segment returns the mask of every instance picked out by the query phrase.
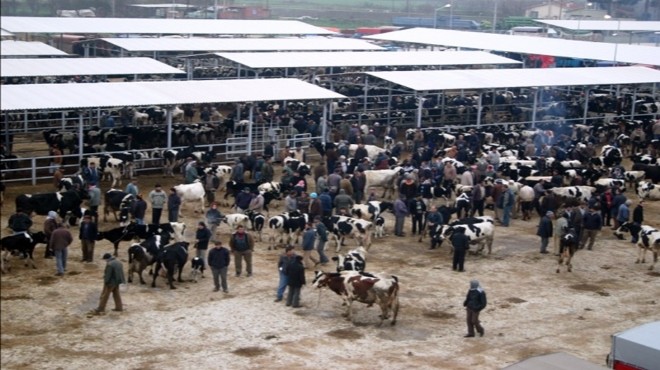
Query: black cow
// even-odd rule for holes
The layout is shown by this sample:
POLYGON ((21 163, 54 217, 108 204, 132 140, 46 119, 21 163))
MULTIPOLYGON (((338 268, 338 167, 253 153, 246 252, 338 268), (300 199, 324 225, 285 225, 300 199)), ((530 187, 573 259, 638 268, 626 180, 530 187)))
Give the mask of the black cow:
POLYGON ((107 222, 107 216, 112 210, 116 221, 120 221, 120 225, 124 225, 129 219, 129 212, 136 199, 133 195, 117 189, 110 189, 105 193, 104 202, 104 221, 107 222), (117 216, 117 211, 121 212, 119 218, 117 216))
POLYGON ((86 187, 86 183, 82 175, 75 175, 67 177, 61 179, 58 187, 60 192, 63 192, 73 190, 77 190, 79 194, 83 197, 87 195, 86 187))
POLYGON ((365 271, 366 265, 366 250, 362 247, 358 247, 358 248, 351 250, 346 254, 332 257, 332 261, 336 261, 337 265, 337 272, 340 272, 344 270, 349 270, 361 272, 365 271))
POLYGON ((137 272, 139 276, 141 284, 146 284, 142 276, 142 273, 147 266, 153 265, 156 261, 156 259, 161 252, 164 246, 168 244, 170 240, 170 236, 167 232, 160 235, 155 235, 151 237, 139 244, 134 244, 128 249, 129 260, 128 282, 132 282, 132 276, 134 272, 137 272))
POLYGON ((29 214, 33 212, 39 215, 47 215, 49 211, 56 211, 64 221, 68 223, 68 217, 72 214, 74 221, 82 217, 82 213, 81 208, 82 200, 78 193, 74 191, 65 191, 67 192, 44 193, 31 195, 27 194, 19 195, 15 200, 17 210, 20 209, 29 214))
POLYGON ((262 240, 262 231, 266 221, 265 217, 262 213, 249 210, 248 209, 245 213, 249 218, 251 225, 251 229, 257 232, 259 242, 263 241, 262 240))
POLYGON ((171 289, 177 289, 173 284, 175 269, 178 269, 178 282, 183 282, 181 276, 183 268, 188 258, 188 250, 189 242, 177 242, 170 245, 166 246, 156 259, 156 267, 153 276, 152 287, 156 287, 156 280, 161 269, 166 268, 168 283, 171 289))
POLYGON ((19 255, 26 259, 25 264, 26 268, 28 266, 28 262, 31 264, 32 268, 36 269, 33 257, 34 250, 37 244, 46 244, 47 240, 45 235, 42 231, 35 233, 21 233, 4 237, 0 241, 0 245, 3 252, 0 259, 1 263, 0 270, 4 273, 8 271, 5 266, 5 262, 9 263, 9 255, 19 255))
POLYGON ((99 232, 97 240, 107 240, 114 244, 114 255, 118 256, 118 246, 121 241, 144 240, 156 235, 161 235, 167 233, 177 239, 180 238, 185 230, 185 224, 181 223, 165 223, 157 225, 153 224, 145 225, 139 225, 131 221, 127 226, 114 228, 106 231, 99 232))

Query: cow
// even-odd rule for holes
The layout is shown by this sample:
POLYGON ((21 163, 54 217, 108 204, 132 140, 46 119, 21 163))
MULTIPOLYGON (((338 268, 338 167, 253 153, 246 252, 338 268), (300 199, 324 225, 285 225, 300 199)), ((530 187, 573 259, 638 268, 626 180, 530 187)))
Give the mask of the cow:
POLYGON ((374 201, 370 201, 365 204, 355 204, 351 210, 351 214, 356 217, 369 221, 373 221, 381 215, 385 211, 393 209, 393 203, 389 202, 374 201))
POLYGON ((170 239, 169 234, 164 234, 162 235, 155 235, 140 243, 134 243, 128 250, 129 259, 128 282, 132 283, 132 277, 134 272, 138 274, 141 285, 146 283, 142 276, 142 272, 149 266, 154 264, 164 245, 168 244, 170 239))
POLYGON ((648 182, 643 181, 639 183, 639 187, 637 189, 637 194, 639 197, 641 199, 660 200, 660 185, 655 184, 648 182))
POLYGON ((69 216, 76 220, 82 218, 81 208, 82 200, 78 193, 74 191, 65 191, 67 192, 44 193, 29 195, 31 194, 23 194, 16 197, 15 202, 17 211, 20 209, 29 214, 33 212, 39 215, 47 215, 49 211, 55 211, 67 224, 69 216))
POLYGON ((64 192, 72 190, 78 190, 79 194, 86 193, 87 185, 85 180, 82 175, 75 175, 63 178, 62 178, 58 186, 60 192, 64 192))
POLYGON ((324 217, 323 222, 331 233, 331 236, 336 244, 336 252, 339 252, 343 243, 344 238, 347 236, 354 238, 357 242, 359 246, 365 246, 367 251, 371 244, 371 236, 373 225, 373 223, 365 220, 353 218, 345 216, 331 216, 329 217, 324 217))
MULTIPOLYGON (((306 224, 309 222, 309 214, 302 214, 298 212, 293 212, 291 213, 285 212, 283 213, 272 217, 268 220, 269 228, 280 234, 280 239, 279 244, 283 243, 284 235, 287 235, 286 245, 290 243, 293 235, 296 234, 296 243, 306 224)), ((270 241, 274 241, 276 236, 272 235, 271 234, 270 241)))
POLYGON ((104 222, 107 222, 107 215, 111 212, 113 212, 116 221, 120 221, 120 226, 125 226, 129 220, 130 212, 129 212, 136 199, 134 195, 115 189, 110 189, 105 193, 104 200, 104 222), (117 216, 117 211, 121 212, 119 218, 117 216))
POLYGON ((159 224, 139 225, 131 221, 128 225, 111 229, 106 231, 100 231, 96 240, 108 240, 114 245, 114 255, 118 257, 118 246, 121 241, 130 241, 136 239, 148 239, 155 235, 162 235, 163 233, 167 233, 177 241, 182 241, 186 226, 184 223, 174 222, 159 224))
POLYGON ((32 233, 24 232, 4 237, 0 240, 0 244, 2 252, 2 256, 0 258, 0 270, 5 274, 9 269, 9 267, 5 266, 5 263, 10 264, 9 256, 14 255, 20 255, 25 261, 25 265, 27 268, 29 262, 32 268, 36 269, 33 257, 34 250, 37 244, 46 244, 47 240, 45 234, 42 232, 32 233))
POLYGON ((622 192, 625 192, 625 180, 621 179, 607 178, 602 178, 597 180, 593 183, 599 193, 603 192, 605 189, 618 187, 622 192))
POLYGON ((164 268, 167 273, 168 284, 171 289, 177 289, 173 284, 175 270, 178 270, 178 282, 183 282, 181 277, 183 268, 187 261, 188 257, 188 250, 189 242, 176 242, 165 247, 158 256, 156 260, 156 267, 153 275, 152 288, 156 288, 156 280, 161 269, 164 268))
POLYGON ((366 265, 366 256, 367 252, 362 246, 357 248, 349 251, 344 255, 340 255, 332 257, 332 261, 336 261, 337 267, 337 272, 340 272, 344 270, 358 271, 359 272, 365 271, 366 265))
POLYGON ((596 191, 596 187, 584 186, 572 186, 568 187, 555 187, 550 190, 559 197, 568 202, 586 202, 590 199, 592 194, 596 191))
MULTIPOLYGON (((122 184, 122 175, 124 171, 124 164, 123 160, 116 158, 108 158, 104 166, 103 164, 100 168, 104 176, 105 177, 109 177, 112 182, 110 187, 114 188, 117 184, 121 186, 122 184)), ((103 160, 101 163, 104 164, 103 160)))
POLYGON ((398 177, 400 170, 403 168, 398 166, 393 169, 385 170, 369 170, 363 171, 366 179, 365 189, 370 189, 373 187, 381 187, 385 189, 381 198, 385 198, 389 189, 390 195, 390 199, 394 197, 394 193, 397 187, 396 181, 398 177))
POLYGON ((437 240, 437 245, 442 245, 443 241, 457 231, 462 230, 469 239, 471 244, 478 244, 477 250, 473 253, 477 254, 481 253, 486 246, 488 247, 488 254, 491 254, 492 250, 492 245, 494 237, 494 231, 495 227, 492 222, 486 221, 487 222, 473 223, 469 223, 463 224, 459 223, 452 225, 446 225, 442 227, 441 231, 436 233, 433 238, 437 240))
POLYGON ((261 243, 262 239, 262 231, 266 221, 265 217, 262 213, 251 210, 247 210, 245 214, 246 214, 250 221, 251 225, 251 230, 256 231, 258 236, 258 239, 261 243))
POLYGON ((625 171, 623 175, 624 177, 625 182, 629 184, 634 186, 636 190, 637 189, 640 181, 644 179, 646 175, 644 171, 625 171))
POLYGON ((639 249, 638 257, 635 263, 645 263, 645 257, 647 251, 651 251, 653 255, 653 260, 648 270, 653 270, 654 266, 658 259, 658 255, 660 252, 660 231, 657 229, 647 225, 642 225, 639 234, 637 245, 639 249))
POLYGON ((232 171, 232 167, 224 165, 216 165, 218 166, 213 166, 201 168, 201 172, 206 175, 211 174, 215 175, 219 179, 219 184, 218 191, 226 190, 226 184, 227 180, 231 177, 232 171))
MULTIPOLYGON (((366 149, 368 155, 368 159, 375 160, 379 154, 387 152, 386 151, 386 149, 373 145, 364 145, 365 150, 366 149)), ((349 156, 353 156, 359 145, 355 144, 350 144, 349 147, 349 156)))
POLYGON ((191 264, 190 279, 192 282, 197 283, 198 281, 199 276, 204 277, 203 275, 204 269, 204 260, 199 257, 195 257, 191 260, 191 264))
POLYGON ((377 302, 381 309, 380 321, 379 326, 382 325, 383 321, 389 318, 390 310, 392 310, 392 318, 391 325, 395 325, 397 319, 399 307, 398 293, 399 289, 398 277, 393 275, 389 277, 361 272, 351 271, 343 271, 339 273, 328 273, 316 271, 314 280, 312 286, 319 288, 326 287, 342 297, 347 306, 347 310, 345 316, 352 321, 352 302, 357 301, 370 306, 377 302))
POLYGON ((232 214, 228 214, 223 217, 222 221, 229 225, 230 231, 233 233, 239 225, 240 226, 247 227, 249 220, 249 216, 239 213, 234 213, 232 214))
POLYGON ((471 202, 470 196, 466 193, 463 193, 456 197, 454 207, 456 209, 457 217, 461 218, 464 213, 463 217, 467 217, 470 210, 471 202))
POLYGON ((174 188, 177 194, 181 199, 182 204, 185 204, 193 202, 199 202, 199 209, 200 213, 204 214, 205 190, 203 184, 199 180, 195 180, 195 182, 188 184, 182 184, 174 186, 174 188))
POLYGON ((555 273, 560 273, 561 265, 565 262, 567 268, 567 272, 572 272, 572 266, 571 261, 578 247, 580 241, 578 234, 574 228, 570 228, 566 234, 560 238, 560 247, 558 259, 558 266, 555 273))
POLYGON ((374 237, 379 238, 381 238, 385 236, 385 229, 384 227, 385 223, 385 219, 381 216, 377 216, 374 222, 375 227, 374 228, 374 237))

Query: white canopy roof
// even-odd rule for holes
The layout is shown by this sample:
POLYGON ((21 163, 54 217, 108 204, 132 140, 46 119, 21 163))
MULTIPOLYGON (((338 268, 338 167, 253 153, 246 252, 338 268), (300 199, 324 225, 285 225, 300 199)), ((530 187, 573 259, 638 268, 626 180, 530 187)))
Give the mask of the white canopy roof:
POLYGON ((369 39, 374 39, 401 42, 448 46, 484 50, 494 50, 518 53, 544 55, 584 59, 612 61, 616 58, 617 62, 653 65, 660 65, 660 48, 656 47, 571 40, 485 33, 423 28, 414 28, 405 30, 397 31, 365 37, 369 39))
POLYGON ((175 81, 155 82, 131 82, 75 84, 38 84, 6 85, 0 86, 0 111, 109 107, 189 104, 224 102, 240 102, 282 100, 309 100, 346 98, 342 95, 297 79, 243 79, 238 80, 175 81))
POLYGON ((383 48, 363 40, 343 38, 330 38, 321 37, 317 38, 242 38, 238 39, 210 38, 107 38, 101 39, 129 52, 149 52, 156 51, 187 52, 210 51, 300 51, 310 50, 318 51, 325 50, 383 50, 383 48))
POLYGON ((67 56, 68 54, 60 50, 41 42, 31 42, 8 40, 4 40, 0 43, 1 47, 0 55, 4 58, 9 57, 46 56, 67 56))
POLYGON ((2 16, 0 20, 3 28, 13 33, 38 33, 101 34, 234 34, 273 35, 322 34, 335 34, 327 29, 310 25, 303 22, 292 20, 225 20, 203 19, 163 19, 141 18, 83 18, 47 17, 18 17, 2 16))
POLYGON ((161 3, 159 4, 131 4, 129 5, 133 7, 152 8, 195 8, 195 6, 191 5, 172 3, 161 3))
POLYGON ((45 59, 42 58, 38 59, 2 59, 0 62, 0 77, 25 77, 48 76, 97 75, 123 75, 146 74, 179 74, 184 72, 178 69, 150 58, 51 58, 45 59))
POLYGON ((384 72, 369 72, 368 74, 417 91, 429 91, 471 89, 487 89, 511 87, 581 86, 620 84, 638 84, 660 82, 660 71, 644 67, 594 67, 590 68, 563 68, 541 69, 508 69, 474 70, 420 71, 384 72))
POLYGON ((521 62, 484 52, 478 51, 435 51, 407 52, 376 51, 372 52, 301 52, 279 53, 274 52, 250 53, 215 53, 219 56, 250 68, 275 68, 298 67, 357 67, 380 66, 425 66, 495 64, 520 64, 521 62))
POLYGON ((12 33, 7 31, 3 29, 0 29, 0 36, 3 37, 8 37, 15 36, 12 33))
POLYGON ((631 31, 644 31, 653 32, 660 31, 660 21, 628 21, 606 20, 536 20, 534 21, 564 29, 590 31, 622 31, 626 32, 631 31))

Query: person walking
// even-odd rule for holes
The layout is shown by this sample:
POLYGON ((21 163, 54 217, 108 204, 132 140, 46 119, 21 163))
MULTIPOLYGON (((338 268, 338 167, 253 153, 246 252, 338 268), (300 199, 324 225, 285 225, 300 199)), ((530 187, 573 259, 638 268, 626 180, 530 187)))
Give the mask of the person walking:
POLYGON ((149 198, 151 203, 152 211, 152 224, 159 225, 162 212, 164 206, 167 201, 167 195, 162 189, 161 184, 156 184, 154 189, 149 194, 149 198))
POLYGON ((214 247, 209 250, 207 258, 209 266, 212 272, 214 287, 214 292, 218 292, 221 286, 224 293, 228 293, 227 273, 231 258, 228 249, 222 246, 222 241, 216 240, 213 243, 214 247))
POLYGON ((322 208, 322 216, 327 217, 331 216, 333 204, 331 195, 328 188, 325 188, 319 198, 322 208))
POLYGON ((366 183, 366 177, 363 169, 358 169, 354 174, 350 181, 353 189, 353 198, 356 204, 361 204, 364 198, 365 189, 366 183))
POLYGON ((272 164, 272 156, 265 156, 264 158, 264 162, 261 168, 261 180, 264 182, 272 182, 274 177, 274 170, 272 164))
POLYGON ((206 198, 209 205, 215 202, 215 193, 218 188, 220 184, 219 178, 213 173, 207 173, 204 177, 204 185, 206 198))
POLYGON ((619 210, 620 206, 624 205, 627 199, 621 190, 622 189, 614 188, 613 193, 614 195, 611 210, 612 217, 614 220, 614 225, 611 230, 616 230, 620 226, 619 219, 619 210))
POLYGON ((48 248, 52 250, 54 253, 56 261, 56 276, 63 276, 66 269, 68 250, 68 246, 73 242, 73 238, 70 232, 65 228, 63 224, 60 224, 56 230, 51 235, 49 242, 48 248))
POLYGON ((553 235, 553 227, 552 218, 554 217, 554 213, 551 211, 547 211, 546 215, 543 217, 541 219, 538 226, 537 234, 541 239, 541 243, 540 254, 548 254, 547 247, 550 239, 553 235))
POLYGON ((109 253, 105 253, 102 258, 107 262, 104 274, 104 286, 100 298, 99 304, 97 308, 93 310, 93 313, 98 315, 104 313, 106 305, 111 293, 116 307, 112 311, 123 312, 123 306, 119 290, 119 286, 126 283, 123 271, 123 264, 109 253))
POLYGON ((395 218, 395 236, 401 237, 405 237, 403 230, 405 218, 410 213, 405 203, 406 199, 405 195, 400 195, 400 197, 395 201, 393 206, 394 210, 395 218))
POLYGON ((89 198, 88 203, 90 209, 91 215, 95 223, 98 223, 98 209, 101 203, 101 193, 99 187, 94 184, 90 184, 88 190, 88 194, 89 198))
POLYGON ((287 296, 286 306, 290 306, 294 308, 298 308, 302 307, 300 304, 301 287, 306 284, 305 277, 305 273, 303 263, 303 256, 295 256, 294 261, 287 267, 287 285, 289 290, 287 296))
MULTIPOLYGON (((58 228, 59 224, 57 220, 58 214, 54 211, 49 211, 46 219, 43 226, 43 231, 46 238, 47 244, 50 239, 53 232, 58 228)), ((52 259, 54 255, 50 248, 45 248, 45 253, 44 258, 48 259, 52 259)))
POLYGON ((140 193, 136 198, 135 204, 133 210, 133 216, 135 219, 136 224, 140 225, 144 225, 145 223, 145 218, 147 206, 147 204, 143 199, 142 193, 141 195, 140 193))
POLYGON ((441 225, 445 223, 444 222, 442 214, 437 210, 437 206, 432 205, 429 212, 427 213, 427 217, 426 221, 428 226, 427 227, 429 231, 429 236, 431 239, 431 246, 428 248, 431 250, 436 248, 438 242, 437 238, 433 238, 433 234, 435 229, 437 225, 441 225))
POLYGON ((475 337, 475 328, 481 337, 485 334, 485 330, 481 325, 479 319, 479 314, 487 306, 487 299, 485 291, 480 286, 479 282, 476 280, 470 280, 470 288, 467 293, 463 306, 466 307, 467 318, 466 319, 468 330, 466 337, 475 337))
POLYGON ((285 252, 279 257, 278 264, 279 281, 278 286, 276 293, 276 297, 275 302, 279 302, 283 300, 285 290, 288 284, 288 279, 287 274, 288 268, 294 261, 297 256, 294 251, 294 247, 290 245, 285 247, 285 252))
POLYGON ((234 255, 236 274, 238 278, 242 272, 242 261, 245 259, 247 275, 248 277, 252 276, 252 253, 254 249, 254 240, 251 235, 245 232, 244 226, 239 225, 236 232, 231 235, 230 240, 230 249, 234 255))
POLYGON ((452 266, 453 271, 464 272, 464 265, 465 255, 469 247, 469 239, 461 228, 459 230, 453 233, 451 239, 452 245, 454 250, 452 266))
POLYGON ((294 191, 290 191, 288 195, 285 197, 284 201, 285 211, 290 213, 293 212, 297 211, 297 198, 296 200, 297 193, 294 191))
POLYGON ((204 222, 199 222, 195 235, 194 248, 197 250, 196 257, 200 258, 202 262, 201 270, 201 276, 203 279, 204 275, 203 275, 205 268, 205 257, 207 253, 208 245, 212 236, 211 230, 209 230, 204 222))
POLYGON ((178 218, 181 204, 181 199, 178 195, 175 188, 170 188, 170 193, 167 198, 168 218, 168 222, 178 222, 178 218))
POLYGON ((307 223, 307 224, 303 233, 302 240, 303 259, 305 268, 308 269, 316 265, 320 262, 312 256, 312 252, 314 249, 316 237, 316 231, 313 227, 313 223, 307 223), (309 262, 313 262, 313 265, 309 262))
POLYGON ((607 188, 604 193, 600 197, 600 204, 601 216, 606 226, 611 226, 611 210, 613 203, 613 196, 611 188, 607 188))
POLYGON ((90 215, 86 214, 83 218, 83 220, 81 223, 79 231, 79 238, 81 242, 82 257, 81 262, 86 262, 90 263, 93 262, 95 244, 98 234, 98 229, 97 224, 93 222, 90 215))
POLYGON ((630 216, 630 212, 629 208, 633 201, 629 200, 625 200, 625 202, 618 207, 618 209, 616 217, 617 228, 623 224, 624 223, 629 221, 630 216))
POLYGON ((595 240, 599 232, 602 228, 603 224, 601 215, 598 211, 595 206, 594 207, 590 207, 589 212, 584 215, 583 222, 583 231, 580 244, 579 249, 583 249, 587 242, 589 243, 587 247, 588 250, 592 250, 595 240))
MULTIPOLYGON (((632 219, 634 227, 635 226, 634 230, 640 230, 644 220, 644 210, 643 208, 644 200, 640 200, 638 204, 634 209, 632 219)), ((631 243, 637 243, 639 237, 639 233, 633 233, 631 243)))
POLYGON ((314 221, 316 232, 318 236, 316 247, 317 252, 319 255, 319 261, 321 265, 326 265, 329 261, 328 257, 325 254, 325 245, 328 240, 328 232, 327 227, 322 221, 320 216, 315 216, 314 221))

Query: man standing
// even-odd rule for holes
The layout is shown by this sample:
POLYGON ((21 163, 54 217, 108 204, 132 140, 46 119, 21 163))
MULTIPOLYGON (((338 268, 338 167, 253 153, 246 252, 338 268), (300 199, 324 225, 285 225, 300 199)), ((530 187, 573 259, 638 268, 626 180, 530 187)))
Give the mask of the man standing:
POLYGON ((175 188, 171 188, 170 193, 167 200, 168 214, 168 222, 178 222, 178 217, 181 204, 181 199, 176 192, 175 188))
POLYGON ((262 164, 261 171, 261 177, 263 182, 272 182, 274 177, 274 172, 272 164, 272 156, 265 156, 263 166, 262 164))
POLYGON ((463 305, 466 307, 467 315, 468 334, 464 337, 475 337, 475 327, 480 336, 483 336, 485 332, 484 328, 480 325, 479 318, 480 311, 486 307, 487 303, 486 293, 480 286, 478 280, 471 280, 470 287, 463 305))
POLYGON ((214 247, 209 250, 208 255, 208 264, 212 271, 214 287, 214 292, 219 291, 221 285, 224 293, 228 293, 227 276, 227 272, 231 257, 228 250, 222 246, 222 242, 217 239, 214 243, 214 247))
POLYGON ((435 249, 437 243, 436 239, 431 236, 434 231, 436 225, 440 225, 444 223, 443 217, 441 213, 437 211, 437 206, 432 205, 429 212, 427 213, 427 217, 426 221, 428 225, 429 235, 431 238, 431 245, 430 250, 435 249))
POLYGON ((97 223, 92 222, 90 215, 86 214, 83 218, 83 220, 80 226, 79 234, 79 238, 81 242, 82 256, 81 262, 93 262, 95 243, 98 233, 97 223))
POLYGON ((469 239, 461 228, 459 230, 453 233, 451 239, 452 244, 454 251, 452 266, 453 271, 464 272, 464 265, 465 255, 469 247, 469 239))
POLYGON ((197 168, 197 164, 195 160, 192 160, 186 165, 185 170, 185 183, 187 184, 191 184, 196 181, 195 180, 199 179, 199 176, 197 168))
POLYGON ((236 195, 235 199, 235 203, 236 209, 238 213, 243 213, 247 210, 248 210, 253 197, 248 187, 245 187, 240 193, 236 195))
POLYGON ((246 269, 248 278, 252 275, 252 253, 254 249, 254 241, 251 235, 247 234, 245 231, 244 226, 239 225, 236 232, 230 236, 230 248, 234 255, 236 274, 238 278, 242 272, 242 260, 244 259, 246 263, 246 269))
POLYGON ((135 204, 133 210, 133 216, 135 220, 138 225, 142 225, 145 224, 144 218, 145 219, 147 204, 143 199, 142 195, 138 194, 136 198, 135 204))
POLYGON ((138 180, 136 179, 132 179, 128 184, 126 187, 125 192, 134 196, 136 196, 139 194, 139 190, 138 185, 137 186, 138 180))
POLYGON ((209 242, 212 236, 211 232, 206 226, 205 222, 199 222, 197 230, 196 230, 194 247, 197 251, 196 257, 200 258, 202 262, 201 271, 201 275, 203 279, 203 274, 205 267, 205 263, 204 259, 207 252, 209 242))
POLYGON ((327 187, 326 189, 323 189, 323 193, 319 196, 319 201, 321 202, 323 217, 327 217, 331 216, 332 212, 332 198, 327 187))
POLYGON ((484 199, 485 197, 484 180, 480 179, 473 188, 470 195, 471 199, 471 208, 470 217, 473 217, 477 212, 479 216, 483 216, 484 212, 484 199))
MULTIPOLYGON (((633 213, 632 220, 636 230, 641 230, 641 226, 644 220, 644 213, 643 206, 644 200, 640 200, 638 204, 633 211, 633 213)), ((639 233, 633 233, 631 243, 637 243, 639 237, 639 233)))
POLYGON ((487 156, 487 160, 489 164, 493 166, 494 171, 497 172, 500 162, 500 154, 497 150, 496 146, 493 146, 491 150, 487 156))
POLYGON ((617 228, 624 223, 629 221, 630 213, 629 208, 633 201, 629 200, 625 200, 625 202, 618 207, 617 215, 616 216, 617 228))
POLYGON ((94 162, 91 162, 83 171, 83 176, 87 184, 98 184, 99 182, 99 175, 98 171, 94 162))
POLYGON ((123 306, 119 290, 119 284, 125 284, 125 281, 122 263, 111 255, 110 253, 105 253, 102 259, 107 262, 104 274, 104 286, 100 298, 99 304, 97 308, 93 310, 93 314, 103 314, 105 311, 105 307, 109 298, 110 294, 112 294, 115 305, 114 311, 120 312, 123 311, 123 306))
POLYGON ((366 177, 363 169, 358 169, 350 180, 352 185, 353 191, 353 198, 356 204, 361 204, 364 198, 364 194, 366 183, 366 177))
POLYGON ((204 186, 208 204, 212 204, 215 200, 215 193, 220 183, 219 178, 215 174, 211 172, 206 174, 204 178, 204 186))
POLYGON ((240 159, 236 159, 234 167, 232 169, 231 176, 231 180, 235 182, 238 186, 239 185, 243 184, 244 180, 244 168, 243 164, 240 159))
POLYGON ((326 264, 330 261, 325 254, 325 245, 328 240, 328 233, 326 225, 321 221, 321 216, 315 216, 314 220, 317 236, 318 234, 318 240, 316 246, 317 253, 319 254, 319 261, 322 266, 326 264))
POLYGON ((508 227, 510 223, 510 220, 512 209, 515 203, 515 195, 511 189, 509 188, 508 184, 504 183, 503 186, 502 202, 503 206, 502 226, 508 227))
MULTIPOLYGON (((57 221, 58 214, 54 211, 49 211, 47 218, 44 223, 43 227, 43 231, 47 241, 49 241, 53 232, 58 228, 59 224, 57 221)), ((45 248, 45 254, 44 258, 52 259, 54 253, 49 248, 45 248)))
POLYGON ((100 205, 101 201, 101 193, 99 188, 94 184, 89 185, 88 193, 89 199, 88 203, 90 208, 92 218, 93 218, 95 223, 98 223, 98 209, 100 205))
POLYGON ((295 256, 294 261, 287 267, 287 283, 289 291, 288 290, 286 306, 292 306, 293 308, 297 308, 301 307, 300 302, 300 294, 302 286, 306 283, 302 256, 295 256))
POLYGON ((353 207, 354 203, 353 199, 347 194, 346 193, 344 189, 340 189, 338 194, 335 198, 333 204, 334 205, 336 214, 338 214, 340 209, 344 209, 349 210, 353 207))
POLYGON ((289 266, 294 262, 296 255, 294 252, 294 246, 289 245, 285 248, 285 252, 279 257, 278 263, 279 281, 277 290, 275 302, 279 302, 283 300, 284 292, 288 284, 287 271, 289 266))
POLYGON ((551 211, 547 211, 546 215, 543 217, 541 219, 538 226, 537 234, 541 239, 541 246, 540 253, 544 254, 548 254, 547 247, 550 239, 553 235, 553 229, 552 218, 555 214, 551 211))
POLYGON ((579 249, 583 249, 588 240, 589 243, 586 249, 592 250, 595 240, 598 233, 602 228, 603 224, 601 215, 595 207, 590 207, 589 212, 584 216, 583 221, 583 226, 584 228, 579 249))
POLYGON ((162 212, 164 206, 167 201, 167 195, 162 189, 160 184, 156 184, 154 189, 149 193, 149 197, 151 202, 152 212, 152 224, 159 225, 160 223, 160 219, 162 212))
POLYGON ((73 242, 73 238, 70 232, 65 228, 63 224, 60 224, 56 230, 51 235, 49 242, 48 248, 53 251, 56 259, 56 269, 57 271, 56 276, 63 276, 66 269, 67 258, 68 254, 68 246, 73 242))
POLYGON ((426 206, 422 200, 420 192, 418 193, 415 198, 411 200, 409 205, 409 209, 412 215, 412 235, 415 235, 418 229, 420 236, 423 232, 424 228, 424 223, 426 211, 426 206))
POLYGON ((309 269, 310 268, 317 265, 320 262, 314 258, 311 253, 314 249, 314 246, 316 238, 316 230, 312 226, 314 225, 311 223, 307 223, 302 239, 303 259, 305 268, 309 269), (310 259, 314 263, 313 265, 310 263, 310 259))
POLYGON ((394 210, 395 218, 395 236, 401 237, 405 236, 403 229, 405 218, 409 213, 408 209, 405 203, 406 199, 405 195, 400 195, 400 197, 395 201, 393 206, 394 210))

